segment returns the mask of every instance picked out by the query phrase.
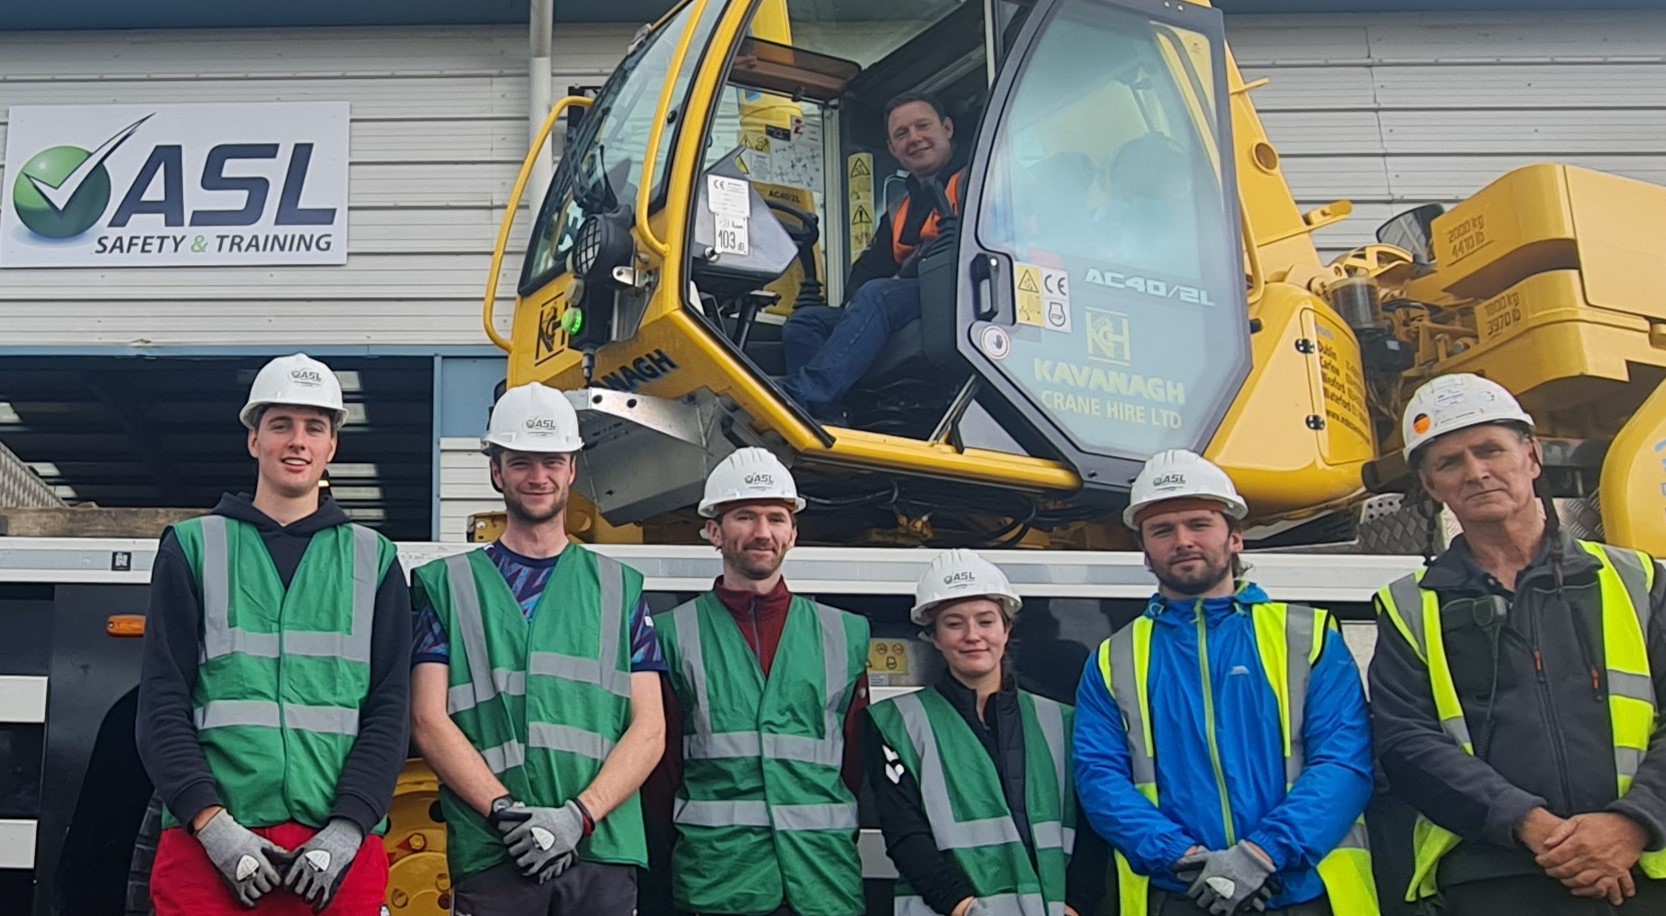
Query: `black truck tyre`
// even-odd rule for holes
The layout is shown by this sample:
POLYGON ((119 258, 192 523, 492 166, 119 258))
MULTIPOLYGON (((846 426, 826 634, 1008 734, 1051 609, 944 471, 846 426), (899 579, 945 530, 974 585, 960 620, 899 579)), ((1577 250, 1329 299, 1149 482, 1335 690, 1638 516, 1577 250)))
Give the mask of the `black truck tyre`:
POLYGON ((124 916, 154 916, 150 895, 150 876, 162 830, 162 803, 159 795, 153 792, 136 837, 127 882, 127 889, 124 916))

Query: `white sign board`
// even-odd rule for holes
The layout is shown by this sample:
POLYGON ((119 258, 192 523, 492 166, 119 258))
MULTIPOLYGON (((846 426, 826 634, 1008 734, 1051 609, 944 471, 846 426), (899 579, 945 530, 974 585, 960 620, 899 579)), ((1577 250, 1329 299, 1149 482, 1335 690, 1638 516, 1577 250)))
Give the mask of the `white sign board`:
POLYGON ((349 106, 346 102, 295 103, 66 106, 11 106, 3 171, 0 175, 0 268, 78 267, 100 269, 122 267, 344 264, 347 256, 349 106))

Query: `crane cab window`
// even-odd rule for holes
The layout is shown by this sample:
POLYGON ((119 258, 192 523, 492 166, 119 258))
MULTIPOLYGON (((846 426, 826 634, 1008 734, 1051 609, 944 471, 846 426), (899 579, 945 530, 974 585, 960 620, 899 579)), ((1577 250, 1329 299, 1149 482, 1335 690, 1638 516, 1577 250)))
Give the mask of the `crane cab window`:
POLYGON ((1012 258, 1016 318, 1009 352, 998 367, 1084 451, 1141 457, 1169 447, 1197 448, 1208 440, 1244 370, 1248 345, 1244 277, 1227 143, 1222 50, 1216 40, 1146 15, 1090 0, 1060 0, 1023 52, 988 155, 989 166, 974 221, 980 247, 1012 258))
POLYGON ((898 93, 923 90, 942 96, 966 144, 988 91, 982 4, 931 0, 889 4, 860 0, 765 0, 756 8, 746 37, 735 48, 706 138, 703 175, 696 196, 743 178, 753 199, 743 220, 746 238, 719 233, 719 222, 734 228, 736 214, 717 214, 707 198, 691 207, 690 264, 699 300, 690 304, 770 376, 785 373, 779 327, 796 307, 846 301, 852 291, 845 286, 852 263, 869 243, 903 172, 886 152, 884 104, 898 93), (792 254, 781 256, 780 239, 789 238, 792 254))

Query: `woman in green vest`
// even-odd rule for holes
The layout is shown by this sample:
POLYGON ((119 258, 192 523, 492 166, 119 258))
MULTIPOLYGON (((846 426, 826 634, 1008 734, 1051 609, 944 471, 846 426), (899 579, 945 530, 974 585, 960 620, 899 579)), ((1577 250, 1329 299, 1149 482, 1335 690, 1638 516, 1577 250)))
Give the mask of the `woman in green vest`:
POLYGON ((1022 604, 1002 571, 970 550, 956 549, 936 557, 918 584, 912 618, 947 662, 947 670, 933 686, 873 705, 868 712, 872 732, 864 742, 868 773, 889 855, 900 874, 893 894, 895 916, 1039 916, 1092 913, 1104 891, 1108 847, 1089 829, 1078 834, 1069 740, 1073 716, 1072 708, 1016 688, 1004 660, 1013 618, 1022 604))

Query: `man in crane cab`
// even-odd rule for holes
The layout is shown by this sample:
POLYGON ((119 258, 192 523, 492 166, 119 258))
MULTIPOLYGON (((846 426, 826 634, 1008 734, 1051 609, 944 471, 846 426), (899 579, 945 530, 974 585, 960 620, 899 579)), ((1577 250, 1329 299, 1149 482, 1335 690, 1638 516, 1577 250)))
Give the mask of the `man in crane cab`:
POLYGON ((1378 906, 1362 815, 1374 789, 1371 739, 1361 679, 1334 618, 1327 611, 1274 601, 1244 576, 1242 523, 1248 508, 1223 470, 1190 451, 1172 450, 1152 456, 1134 482, 1124 520, 1134 530, 1159 587, 1142 614, 1102 644, 1086 665, 1079 688, 1074 732, 1076 787, 1089 822, 1115 849, 1122 916, 1207 912, 1221 916, 1264 910, 1290 916, 1375 916, 1378 906))
POLYGON ((497 543, 426 564, 413 572, 412 596, 417 615, 412 681, 413 740, 440 780, 454 913, 470 916, 580 916, 633 913, 637 904, 636 867, 646 865, 646 842, 638 789, 661 756, 664 734, 659 675, 664 669, 642 595, 642 574, 568 539, 565 512, 583 445, 576 413, 564 394, 537 382, 507 390, 493 408, 482 446, 490 457, 491 482, 504 496, 508 525, 497 543))
POLYGON ((894 891, 895 912, 949 916, 992 916, 1003 913, 1093 916, 1103 895, 1107 873, 1107 848, 1096 832, 1079 825, 1070 758, 1071 707, 1018 688, 1006 656, 1014 620, 1023 603, 1000 569, 968 549, 953 549, 936 557, 918 582, 911 619, 944 658, 946 670, 931 687, 870 706, 864 746, 865 764, 888 854, 900 875, 894 891))
POLYGON ((673 797, 672 892, 677 908, 704 916, 859 916, 864 912, 862 869, 857 846, 857 797, 863 775, 856 737, 861 710, 867 707, 868 620, 791 593, 780 569, 797 536, 795 515, 805 505, 787 468, 765 448, 742 448, 724 459, 709 475, 698 511, 706 520, 705 535, 722 556, 722 573, 709 592, 656 618, 669 670, 669 750, 655 778, 661 799, 673 797))
POLYGON ((383 903, 389 864, 379 836, 408 750, 409 601, 406 582, 389 540, 355 524, 319 486, 347 416, 339 381, 327 366, 300 353, 272 360, 257 374, 240 416, 258 472, 254 496, 225 494, 211 514, 179 523, 164 534, 153 567, 138 700, 137 743, 142 761, 166 808, 149 884, 156 916, 325 913, 349 916, 377 913, 383 903))
POLYGON ((819 307, 796 310, 781 330, 788 375, 779 383, 785 392, 818 419, 838 421, 843 398, 873 364, 892 335, 920 318, 920 295, 917 276, 918 262, 928 246, 954 246, 964 192, 965 174, 957 159, 954 124, 937 100, 927 95, 907 92, 892 99, 885 108, 888 151, 908 172, 906 197, 892 203, 876 227, 871 243, 852 267, 847 286, 847 304, 841 309, 819 307), (955 213, 943 214, 936 194, 926 187, 927 180, 937 183, 955 213))
POLYGON ((1541 489, 1544 471, 1532 419, 1502 386, 1474 375, 1458 374, 1431 379, 1414 393, 1403 413, 1404 454, 1425 493, 1455 515, 1463 534, 1422 570, 1377 593, 1379 633, 1369 676, 1377 748, 1392 790, 1420 813, 1414 834, 1414 872, 1407 900, 1443 900, 1448 915, 1666 913, 1666 739, 1659 713, 1666 691, 1666 577, 1652 556, 1575 538, 1561 527, 1554 505, 1541 489))

